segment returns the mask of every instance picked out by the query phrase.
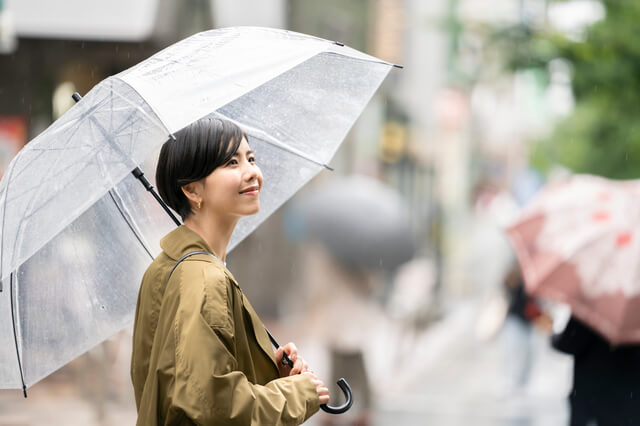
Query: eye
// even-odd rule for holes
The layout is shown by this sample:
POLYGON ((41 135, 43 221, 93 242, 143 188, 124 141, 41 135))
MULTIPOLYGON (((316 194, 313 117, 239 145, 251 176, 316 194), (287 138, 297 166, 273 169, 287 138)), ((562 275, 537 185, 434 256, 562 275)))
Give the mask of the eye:
POLYGON ((254 157, 249 157, 248 160, 250 163, 254 163, 256 162, 256 158, 254 157))
POLYGON ((227 164, 227 166, 236 165, 238 164, 238 161, 235 159, 231 159, 227 164))

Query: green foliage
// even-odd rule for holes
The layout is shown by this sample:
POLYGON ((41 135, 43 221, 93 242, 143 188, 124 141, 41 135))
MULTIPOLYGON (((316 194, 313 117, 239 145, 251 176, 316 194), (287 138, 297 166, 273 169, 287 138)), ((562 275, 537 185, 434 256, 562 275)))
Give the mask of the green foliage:
POLYGON ((577 106, 570 116, 558 123, 552 135, 548 139, 535 142, 532 164, 543 170, 559 163, 576 172, 591 173, 614 178, 640 178, 640 62, 640 0, 601 0, 606 10, 606 17, 588 28, 583 39, 576 41, 546 29, 533 29, 520 25, 498 31, 494 35, 494 44, 502 49, 506 65, 511 71, 532 68, 546 68, 550 61, 561 58, 568 62, 572 69, 572 86, 577 106))

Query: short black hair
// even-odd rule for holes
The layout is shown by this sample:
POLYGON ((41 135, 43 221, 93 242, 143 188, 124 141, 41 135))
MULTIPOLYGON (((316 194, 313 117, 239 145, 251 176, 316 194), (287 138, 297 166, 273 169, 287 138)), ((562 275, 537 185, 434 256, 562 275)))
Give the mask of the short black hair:
POLYGON ((181 187, 188 184, 205 178, 218 167, 225 164, 235 155, 242 140, 246 135, 236 124, 229 121, 217 118, 205 117, 187 126, 176 133, 175 138, 165 142, 161 149, 156 170, 156 182, 159 193, 164 202, 181 216, 183 221, 192 213, 191 206, 181 187))

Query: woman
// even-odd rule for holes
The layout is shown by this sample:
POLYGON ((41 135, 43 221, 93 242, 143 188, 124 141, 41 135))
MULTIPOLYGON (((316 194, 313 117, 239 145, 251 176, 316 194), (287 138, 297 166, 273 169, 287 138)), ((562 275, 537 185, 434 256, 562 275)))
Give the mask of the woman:
POLYGON ((307 366, 292 343, 273 351, 264 326, 225 265, 226 248, 237 222, 241 217, 257 213, 263 178, 245 134, 235 125, 225 120, 204 118, 178 132, 175 139, 164 143, 155 176, 161 198, 182 217, 184 224, 161 239, 162 252, 147 269, 142 281, 136 311, 131 372, 138 412, 138 425, 180 425, 187 424, 210 425, 296 425, 303 422, 329 401, 328 390, 307 366), (282 365, 283 352, 294 362, 293 368, 282 365))

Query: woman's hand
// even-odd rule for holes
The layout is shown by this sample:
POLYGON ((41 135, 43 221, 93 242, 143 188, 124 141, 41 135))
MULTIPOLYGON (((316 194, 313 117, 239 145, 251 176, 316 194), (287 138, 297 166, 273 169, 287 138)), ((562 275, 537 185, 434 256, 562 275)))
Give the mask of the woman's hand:
POLYGON ((309 370, 309 367, 302 357, 298 355, 298 349, 294 343, 290 342, 283 347, 279 347, 275 355, 275 357, 281 378, 302 373, 309 370), (286 353, 293 363, 293 368, 287 363, 283 363, 284 353, 286 353))
POLYGON ((324 384, 309 367, 302 357, 298 355, 298 350, 294 343, 291 342, 283 347, 278 348, 275 356, 279 371, 281 377, 285 377, 298 374, 303 374, 308 377, 315 386, 319 398, 320 404, 328 404, 330 400, 328 388, 324 384), (284 353, 286 353, 289 358, 294 364, 292 368, 287 362, 284 366, 283 364, 284 353))
POLYGON ((318 395, 320 404, 327 404, 330 402, 329 391, 327 387, 326 388, 324 384, 313 372, 309 370, 302 373, 303 375, 307 376, 316 387, 316 391, 318 395))

